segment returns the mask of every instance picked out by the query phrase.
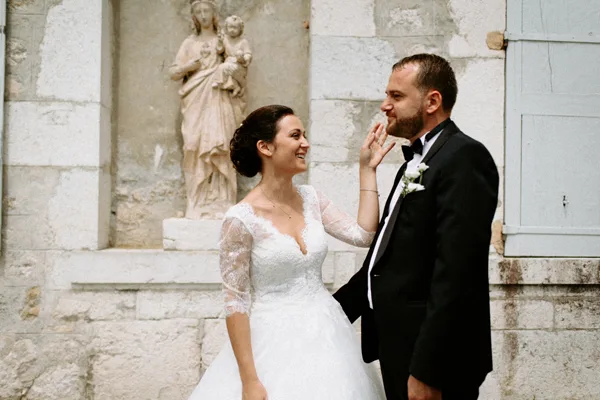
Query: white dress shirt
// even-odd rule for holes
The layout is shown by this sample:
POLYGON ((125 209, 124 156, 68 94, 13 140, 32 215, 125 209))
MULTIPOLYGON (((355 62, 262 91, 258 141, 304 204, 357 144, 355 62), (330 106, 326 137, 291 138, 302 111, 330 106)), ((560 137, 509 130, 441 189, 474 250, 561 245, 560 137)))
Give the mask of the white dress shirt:
MULTIPOLYGON (((384 221, 384 224, 376 242, 370 261, 368 272, 368 290, 367 294, 370 307, 373 308, 371 289, 371 274, 382 239, 387 228, 390 217, 400 197, 400 195, 404 187, 402 180, 400 181, 392 195, 388 213, 384 221)), ((440 135, 441 131, 428 141, 425 143, 425 138, 426 134, 419 138, 423 144, 422 155, 414 153, 414 157, 407 165, 406 172, 413 171, 417 171, 417 167, 440 135)))

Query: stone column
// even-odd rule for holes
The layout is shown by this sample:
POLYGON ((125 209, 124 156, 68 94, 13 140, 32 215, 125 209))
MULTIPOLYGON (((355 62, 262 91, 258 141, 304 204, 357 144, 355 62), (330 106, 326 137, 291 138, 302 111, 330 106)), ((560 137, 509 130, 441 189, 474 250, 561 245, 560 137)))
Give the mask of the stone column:
POLYGON ((9 25, 11 41, 8 52, 9 63, 5 135, 5 186, 4 195, 5 231, 3 237, 8 250, 100 249, 108 246, 111 180, 110 176, 111 146, 112 11, 109 1, 65 0, 59 2, 36 2, 21 14, 19 9, 13 11, 9 25))

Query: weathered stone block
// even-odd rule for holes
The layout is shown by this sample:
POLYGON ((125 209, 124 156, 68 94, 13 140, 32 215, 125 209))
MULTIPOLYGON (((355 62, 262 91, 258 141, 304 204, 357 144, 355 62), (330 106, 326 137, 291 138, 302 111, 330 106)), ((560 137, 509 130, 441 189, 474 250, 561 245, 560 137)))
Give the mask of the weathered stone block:
POLYGON ((43 27, 44 19, 41 15, 25 14, 17 14, 10 11, 7 16, 6 27, 6 70, 5 95, 6 100, 30 100, 34 94, 34 88, 32 84, 32 76, 34 72, 34 66, 37 59, 38 44, 34 27, 42 25, 43 27))
MULTIPOLYGON (((113 77, 114 53, 113 48, 115 40, 118 40, 114 37, 115 31, 115 26, 113 6, 114 2, 104 0, 100 2, 101 4, 101 26, 100 49, 102 63, 100 67, 100 101, 104 108, 108 109, 108 118, 105 118, 109 125, 111 121, 110 114, 110 110, 113 104, 113 77)), ((111 129, 110 124, 106 132, 108 137, 110 138, 111 129)))
POLYGON ((105 246, 108 240, 108 218, 100 214, 107 212, 98 203, 99 194, 105 191, 103 187, 110 178, 107 172, 99 170, 76 169, 66 170, 38 167, 11 167, 6 170, 7 183, 5 191, 5 203, 9 205, 3 211, 7 214, 3 238, 7 247, 13 249, 33 250, 62 249, 97 249, 105 246), (92 205, 87 208, 81 205, 92 205))
POLYGON ((54 247, 53 233, 48 225, 40 223, 38 216, 11 216, 9 215, 4 217, 4 223, 2 227, 3 235, 2 241, 4 247, 15 249, 46 249, 54 247), (33 226, 37 227, 34 231, 30 231, 33 226))
POLYGON ((7 3, 8 14, 44 14, 45 10, 45 4, 44 0, 9 0, 7 3))
POLYGON ((21 369, 35 361, 35 354, 33 349, 33 345, 30 340, 25 340, 18 342, 16 336, 0 335, 0 382, 3 382, 0 386, 0 398, 5 399, 19 399, 22 393, 31 383, 26 380, 30 380, 22 376, 23 372, 21 369))
POLYGON ((204 333, 202 341, 202 364, 203 368, 208 368, 214 359, 219 353, 227 340, 227 331, 226 324, 224 319, 206 319, 204 322, 204 333))
MULTIPOLYGON (((5 166, 3 171, 4 175, 3 200, 3 206, 2 211, 4 215, 13 216, 33 216, 39 218, 38 228, 47 214, 48 203, 54 194, 59 183, 61 170, 53 168, 31 167, 21 166, 5 166)), ((36 232, 29 232, 33 235, 36 232)))
POLYGON ((556 302, 555 306, 556 320, 555 324, 557 329, 600 329, 600 300, 594 299, 561 299, 556 302))
POLYGON ((589 259, 581 258, 577 259, 551 258, 508 258, 504 259, 496 255, 490 255, 490 284, 527 284, 560 285, 564 284, 571 285, 596 285, 600 283, 600 263, 598 259, 591 258, 589 259))
MULTIPOLYGON (((404 57, 420 53, 431 53, 439 55, 448 59, 448 44, 449 37, 443 32, 438 33, 440 34, 424 36, 412 36, 400 37, 386 38, 387 41, 393 45, 396 56, 394 60, 394 63, 404 57)), ((388 72, 391 72, 392 63, 387 68, 388 72)))
POLYGON ((11 336, 0 336, 0 399, 22 399, 24 395, 29 399, 59 399, 78 400, 84 398, 87 358, 85 339, 77 335, 56 335, 29 335, 25 337, 11 336))
POLYGON ((130 319, 135 319, 136 315, 136 294, 132 292, 69 292, 59 295, 53 310, 53 318, 71 322, 130 319))
POLYGON ((222 222, 221 220, 194 220, 183 218, 170 218, 163 220, 163 246, 165 250, 195 250, 204 251, 219 250, 218 244, 219 240, 222 222))
POLYGON ((552 329, 554 324, 554 308, 552 302, 540 300, 513 300, 508 299, 504 300, 493 300, 490 304, 492 321, 491 322, 492 329, 552 329))
POLYGON ((47 13, 44 38, 40 48, 41 60, 41 66, 37 81, 37 96, 69 101, 90 102, 101 102, 101 78, 102 54, 101 50, 102 32, 102 1, 91 3, 84 0, 70 0, 61 2, 50 8, 47 13))
POLYGON ((375 38, 333 37, 327 37, 313 36, 311 47, 311 99, 341 99, 364 100, 380 100, 387 83, 392 66, 395 61, 395 51, 393 45, 387 41, 375 38))
POLYGON ((223 296, 220 290, 212 291, 142 291, 138 293, 137 300, 137 318, 157 320, 179 318, 217 318, 223 312, 223 296))
MULTIPOLYGON (((90 104, 31 102, 7 102, 6 119, 7 128, 5 138, 6 144, 4 148, 6 164, 15 165, 44 166, 86 166, 97 167, 107 162, 110 151, 110 140, 101 141, 101 104, 90 104)), ((110 129, 104 136, 110 137, 110 129)))
POLYGON ((51 366, 37 377, 32 385, 27 392, 27 398, 33 400, 78 400, 85 398, 86 388, 86 383, 84 379, 84 372, 80 366, 75 364, 51 366))
POLYGON ((335 147, 315 146, 311 148, 308 158, 309 162, 324 162, 341 163, 349 161, 349 149, 342 147, 335 147))
POLYGON ((311 102, 310 139, 311 146, 310 155, 310 161, 317 161, 342 162, 348 161, 349 147, 349 142, 356 129, 354 122, 355 115, 359 113, 358 104, 354 102, 335 100, 314 100, 311 102))
POLYGON ((439 29, 448 32, 457 32, 451 43, 450 50, 452 57, 493 57, 504 58, 504 52, 487 49, 485 38, 488 31, 504 31, 506 22, 506 2, 502 0, 494 0, 482 2, 474 0, 454 0, 450 2, 435 1, 436 11, 436 23, 439 29))
POLYGON ((497 386, 496 390, 502 394, 502 398, 517 399, 531 399, 535 398, 559 400, 600 398, 600 384, 598 380, 600 355, 600 332, 596 331, 495 331, 492 336, 493 340, 495 372, 497 386))
POLYGON ((96 335, 90 346, 91 355, 89 370, 90 389, 93 393, 87 395, 99 400, 130 399, 159 399, 166 390, 173 395, 172 399, 186 399, 199 379, 200 365, 200 347, 198 341, 198 320, 177 319, 179 320, 157 321, 97 322, 93 324, 96 335))
POLYGON ((378 36, 419 36, 436 34, 434 19, 434 1, 404 0, 377 0, 375 7, 375 17, 378 36))
POLYGON ((54 194, 55 189, 59 182, 60 172, 49 168, 5 167, 4 172, 4 187, 3 212, 5 216, 2 239, 6 248, 13 249, 44 249, 51 248, 54 244, 53 233, 48 221, 48 202, 54 194))
POLYGON ((374 8, 374 0, 354 0, 350 1, 344 0, 313 0, 311 3, 311 34, 321 36, 375 36, 374 8))
POLYGON ((5 251, 2 258, 2 263, 4 270, 4 280, 3 282, 5 286, 38 286, 42 284, 44 280, 45 258, 45 252, 41 251, 5 251))
POLYGON ((48 216, 50 226, 55 234, 56 246, 62 249, 97 249, 106 247, 108 243, 108 227, 109 221, 106 217, 106 204, 99 204, 100 194, 106 192, 106 187, 110 181, 109 173, 98 169, 92 171, 84 170, 73 170, 62 172, 55 193, 48 205, 48 216), (82 205, 89 205, 89 207, 82 207, 82 205))
POLYGON ((2 332, 19 333, 38 333, 42 331, 43 322, 41 316, 43 306, 45 306, 42 296, 42 292, 40 286, 34 286, 30 287, 2 287, 0 291, 0 325, 2 328, 2 332))
POLYGON ((70 289, 72 284, 79 287, 102 288, 143 289, 172 286, 177 288, 190 286, 221 285, 221 279, 218 263, 218 252, 171 252, 159 250, 141 250, 112 249, 96 252, 79 251, 67 252, 52 252, 47 255, 48 266, 46 273, 46 287, 53 289, 70 289))
POLYGON ((453 119, 462 131, 483 143, 490 152, 498 166, 504 166, 504 107, 490 107, 489 104, 504 104, 504 59, 492 59, 490 60, 468 60, 465 67, 460 66, 456 71, 459 90, 456 106, 453 111, 453 119), (477 118, 472 117, 477 114, 477 118))

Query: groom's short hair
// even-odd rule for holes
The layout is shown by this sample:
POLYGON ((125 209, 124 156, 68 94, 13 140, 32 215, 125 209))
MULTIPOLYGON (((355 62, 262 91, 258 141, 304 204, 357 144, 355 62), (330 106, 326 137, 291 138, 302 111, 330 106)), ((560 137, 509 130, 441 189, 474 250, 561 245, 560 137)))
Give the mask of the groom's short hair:
POLYGON ((442 96, 442 106, 445 111, 450 112, 456 101, 458 89, 455 75, 452 68, 446 59, 434 54, 428 54, 423 53, 409 56, 402 59, 393 66, 392 71, 402 68, 409 64, 418 65, 418 70, 415 84, 417 88, 423 92, 433 89, 439 91, 442 96))

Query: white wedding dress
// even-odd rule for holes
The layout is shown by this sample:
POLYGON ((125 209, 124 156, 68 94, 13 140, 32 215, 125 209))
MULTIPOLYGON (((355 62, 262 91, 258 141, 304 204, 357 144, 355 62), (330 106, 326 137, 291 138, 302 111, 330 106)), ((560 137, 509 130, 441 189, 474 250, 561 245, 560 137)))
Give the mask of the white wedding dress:
MULTIPOLYGON (((220 262, 227 315, 237 312, 249 314, 252 349, 258 376, 267 391, 269 400, 385 400, 381 383, 374 369, 362 362, 358 337, 340 306, 323 285, 321 277, 321 267, 328 251, 326 233, 353 245, 365 247, 370 245, 374 235, 362 230, 354 219, 338 209, 320 193, 310 186, 298 186, 298 191, 303 198, 305 226, 302 236, 306 249, 305 255, 295 239, 279 232, 269 220, 256 215, 249 204, 241 203, 231 208, 224 218, 220 247, 220 262)), ((228 341, 207 370, 189 400, 242 400, 241 383, 238 367, 230 342, 228 341)))

